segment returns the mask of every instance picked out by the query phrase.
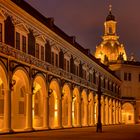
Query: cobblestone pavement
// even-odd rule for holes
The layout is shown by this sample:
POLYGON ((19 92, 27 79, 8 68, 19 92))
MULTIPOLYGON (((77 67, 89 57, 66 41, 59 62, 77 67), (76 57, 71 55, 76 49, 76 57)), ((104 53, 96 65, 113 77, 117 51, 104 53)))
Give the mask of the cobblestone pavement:
POLYGON ((101 140, 99 139, 104 140, 140 140, 140 125, 115 125, 111 126, 104 126, 103 128, 103 132, 101 133, 96 133, 96 127, 90 127, 78 128, 66 129, 54 130, 42 131, 27 133, 8 134, 4 135, 0 135, 0 140, 101 140))

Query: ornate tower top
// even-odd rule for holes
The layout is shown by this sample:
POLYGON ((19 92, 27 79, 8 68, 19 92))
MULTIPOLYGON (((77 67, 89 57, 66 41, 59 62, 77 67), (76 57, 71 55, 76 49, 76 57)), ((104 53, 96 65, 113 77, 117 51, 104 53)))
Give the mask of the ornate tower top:
POLYGON ((95 57, 101 59, 102 64, 103 63, 107 63, 104 61, 108 60, 108 63, 116 63, 117 61, 120 57, 120 55, 122 56, 123 60, 127 60, 127 58, 125 50, 123 44, 120 44, 118 40, 119 38, 119 36, 117 36, 116 29, 117 29, 116 27, 117 21, 116 23, 115 17, 112 13, 112 5, 109 5, 109 13, 106 18, 106 21, 104 23, 105 31, 104 29, 104 34, 102 38, 103 40, 96 48, 95 57))

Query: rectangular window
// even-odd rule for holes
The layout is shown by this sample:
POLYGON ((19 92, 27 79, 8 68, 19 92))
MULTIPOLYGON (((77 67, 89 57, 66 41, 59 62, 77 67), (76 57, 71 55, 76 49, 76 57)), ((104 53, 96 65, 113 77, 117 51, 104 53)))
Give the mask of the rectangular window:
POLYGON ((54 65, 54 52, 51 52, 51 64, 54 65))
POLYGON ((19 114, 24 114, 24 101, 19 101, 19 114))
POLYGON ((95 85, 96 83, 96 72, 94 70, 93 77, 93 81, 95 85))
POLYGON ((66 59, 64 57, 64 70, 66 70, 66 59))
POLYGON ((22 51, 26 53, 26 37, 24 36, 22 36, 22 51))
POLYGON ((20 50, 20 33, 16 32, 16 49, 20 50))
POLYGON ((41 46, 41 60, 45 61, 44 60, 44 55, 45 57, 44 51, 45 53, 44 48, 45 47, 41 46))
POLYGON ((91 73, 89 73, 89 81, 92 82, 93 81, 92 78, 93 77, 91 73))
POLYGON ((140 83, 140 73, 138 79, 140 83))
POLYGON ((56 56, 56 67, 58 67, 58 54, 54 55, 56 56))
POLYGON ((67 72, 71 71, 70 70, 70 63, 71 62, 67 61, 67 72))
POLYGON ((128 81, 131 81, 131 73, 128 73, 128 81))
POLYGON ((0 22, 0 42, 2 42, 2 24, 0 22))
POLYGON ((127 81, 127 74, 128 73, 124 72, 124 80, 127 81))
POLYGON ((39 58, 39 44, 37 43, 36 42, 35 53, 36 58, 40 59, 39 58))

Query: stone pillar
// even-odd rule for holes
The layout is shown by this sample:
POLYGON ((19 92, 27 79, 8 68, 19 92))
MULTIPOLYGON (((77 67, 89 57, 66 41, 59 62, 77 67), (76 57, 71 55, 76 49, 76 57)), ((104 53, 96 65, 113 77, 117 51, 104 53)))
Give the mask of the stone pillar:
POLYGON ((68 104, 68 127, 72 127, 72 101, 69 101, 68 104))
POLYGON ((26 92, 26 126, 25 130, 30 131, 32 131, 33 130, 32 125, 32 93, 30 92, 26 92))
POLYGON ((87 115, 90 115, 90 120, 91 118, 90 123, 91 121, 90 126, 92 126, 94 125, 94 103, 92 102, 90 106, 90 112, 91 110, 90 114, 87 115))
POLYGON ((60 98, 58 101, 58 128, 62 128, 62 100, 60 98))
POLYGON ((12 132, 11 125, 11 92, 13 91, 6 89, 4 89, 4 127, 2 131, 3 132, 12 132))
POLYGON ((44 108, 43 113, 44 111, 43 118, 43 129, 48 129, 49 125, 49 97, 45 96, 44 99, 43 108, 44 106, 43 110, 44 108))

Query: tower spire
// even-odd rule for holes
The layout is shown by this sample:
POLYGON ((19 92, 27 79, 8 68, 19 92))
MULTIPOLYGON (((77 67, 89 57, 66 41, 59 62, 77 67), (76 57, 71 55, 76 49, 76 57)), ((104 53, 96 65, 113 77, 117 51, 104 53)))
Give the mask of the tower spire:
POLYGON ((109 7, 109 11, 111 14, 112 9, 112 5, 110 3, 109 7))

